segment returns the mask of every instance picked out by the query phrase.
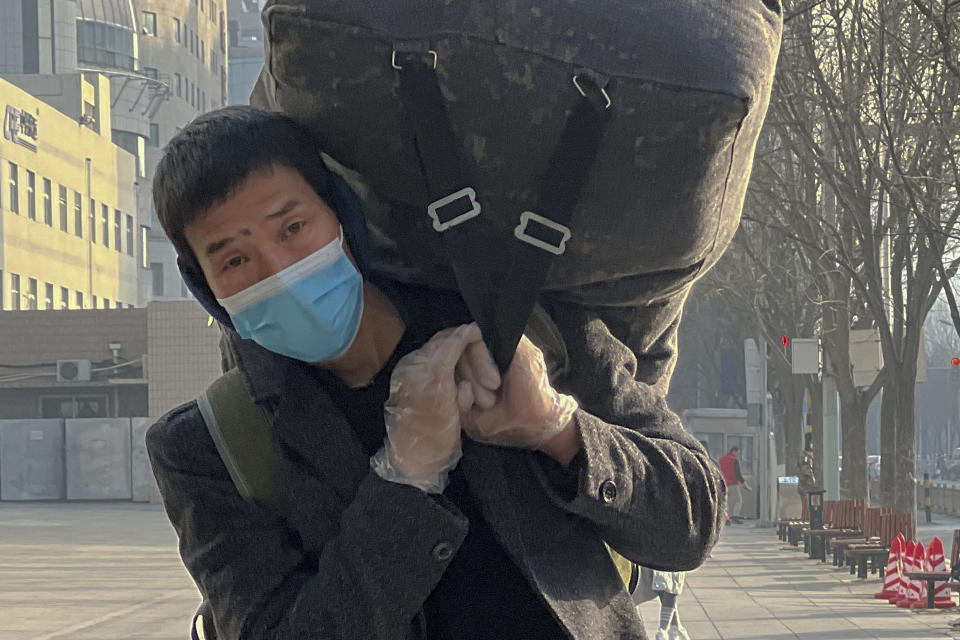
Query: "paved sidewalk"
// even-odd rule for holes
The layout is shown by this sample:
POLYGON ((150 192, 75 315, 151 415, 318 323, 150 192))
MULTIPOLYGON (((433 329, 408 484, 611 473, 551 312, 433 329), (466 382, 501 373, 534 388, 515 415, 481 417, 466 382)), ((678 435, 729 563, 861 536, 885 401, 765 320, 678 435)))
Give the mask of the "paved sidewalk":
MULTIPOLYGON (((176 537, 163 512, 157 506, 126 503, 0 503, 0 640, 185 640, 191 614, 199 603, 199 594, 177 556, 176 537)), ((872 599, 881 586, 878 578, 861 581, 841 570, 815 562, 777 540, 774 529, 758 529, 749 524, 728 527, 711 560, 688 576, 687 588, 679 600, 682 619, 694 640, 780 639, 827 640, 893 639, 914 640, 953 638, 946 623, 960 616, 960 612, 911 612, 872 599)), ((952 530, 960 527, 960 520, 939 516, 935 526, 920 525, 920 537, 925 542, 938 533, 948 546, 952 530)), ((640 607, 652 640, 658 620, 658 604, 653 601, 640 607)))
POLYGON ((156 505, 126 503, 20 503, 4 502, 0 504, 0 640, 184 640, 189 637, 190 616, 200 602, 200 596, 178 558, 176 536, 163 511, 156 505))
MULTIPOLYGON (((872 597, 881 588, 881 579, 874 576, 865 581, 849 575, 848 570, 810 560, 801 552, 777 540, 776 529, 757 529, 748 521, 745 525, 727 527, 711 558, 698 570, 688 574, 686 587, 678 602, 681 619, 693 640, 815 640, 903 639, 916 640, 960 638, 960 632, 952 633, 947 623, 960 616, 960 610, 930 612, 904 610, 872 597)), ((937 515, 934 525, 920 524, 919 537, 926 545, 934 535, 940 535, 949 554, 952 530, 960 527, 960 520, 937 515)), ((650 602, 641 605, 640 610, 652 640, 659 620, 659 603, 650 602)))

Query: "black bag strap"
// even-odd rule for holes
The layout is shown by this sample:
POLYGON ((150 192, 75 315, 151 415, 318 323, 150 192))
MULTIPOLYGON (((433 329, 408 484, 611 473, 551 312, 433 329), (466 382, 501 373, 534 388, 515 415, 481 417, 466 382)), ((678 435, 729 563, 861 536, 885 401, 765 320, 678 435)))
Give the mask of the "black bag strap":
POLYGON ((522 212, 513 234, 519 241, 499 292, 494 286, 489 265, 490 259, 478 239, 483 228, 482 206, 463 166, 435 71, 438 56, 424 40, 395 42, 392 65, 398 72, 401 100, 412 125, 422 172, 433 203, 427 208, 436 230, 442 232, 446 249, 462 295, 471 313, 482 329, 495 360, 502 371, 507 369, 545 281, 554 256, 562 254, 571 235, 569 223, 584 182, 594 161, 610 115, 610 99, 605 89, 607 78, 584 69, 573 76, 573 84, 582 97, 567 120, 559 143, 541 180, 537 201, 537 211, 522 212))
POLYGON ((421 168, 432 203, 428 206, 428 214, 433 220, 433 229, 442 233, 444 245, 462 295, 473 317, 485 332, 493 326, 492 310, 495 293, 490 286, 489 256, 483 254, 476 238, 482 226, 480 219, 481 206, 461 162, 440 87, 435 72, 437 53, 429 50, 429 43, 415 41, 398 44, 392 62, 400 77, 399 89, 405 112, 413 127, 421 168))

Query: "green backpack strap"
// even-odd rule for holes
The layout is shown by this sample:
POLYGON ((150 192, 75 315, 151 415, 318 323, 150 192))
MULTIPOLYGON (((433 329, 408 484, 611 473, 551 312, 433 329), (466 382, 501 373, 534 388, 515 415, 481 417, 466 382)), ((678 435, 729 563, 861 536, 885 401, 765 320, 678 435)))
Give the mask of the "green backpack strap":
POLYGON ((267 505, 275 505, 278 498, 278 454, 270 422, 263 410, 253 401, 246 388, 239 370, 235 368, 228 371, 212 383, 197 399, 198 407, 220 455, 238 491, 244 498, 267 505))

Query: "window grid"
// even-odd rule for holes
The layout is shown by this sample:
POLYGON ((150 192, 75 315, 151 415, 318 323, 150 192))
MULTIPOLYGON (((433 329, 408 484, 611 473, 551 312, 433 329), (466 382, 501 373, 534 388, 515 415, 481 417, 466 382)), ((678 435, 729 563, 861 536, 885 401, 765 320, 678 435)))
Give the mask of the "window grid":
POLYGON ((107 204, 101 204, 101 226, 103 247, 109 247, 109 233, 110 229, 109 208, 107 204))
POLYGON ((69 221, 68 214, 67 189, 64 185, 59 185, 58 192, 58 197, 60 220, 60 230, 64 232, 68 232, 69 221))
POLYGON ((75 191, 74 194, 74 234, 78 237, 83 238, 83 222, 82 201, 82 197, 80 193, 75 191))
POLYGON ((8 178, 9 190, 9 207, 12 213, 19 214, 19 166, 13 162, 9 162, 8 165, 9 174, 8 178))
POLYGON ((97 239, 96 210, 97 210, 95 198, 90 198, 89 203, 89 233, 91 242, 96 243, 97 239))
POLYGON ((26 170, 27 184, 27 214, 29 219, 33 220, 37 220, 36 207, 36 174, 30 170, 26 170))
POLYGON ((127 214, 125 217, 126 252, 128 256, 133 256, 135 252, 134 231, 134 223, 132 215, 127 214))
POLYGON ((22 310, 21 301, 21 290, 20 292, 21 282, 20 275, 15 273, 10 274, 11 279, 10 290, 10 306, 11 310, 22 310))
POLYGON ((47 178, 43 178, 43 197, 44 219, 44 223, 52 227, 53 223, 52 196, 52 184, 51 180, 47 178))

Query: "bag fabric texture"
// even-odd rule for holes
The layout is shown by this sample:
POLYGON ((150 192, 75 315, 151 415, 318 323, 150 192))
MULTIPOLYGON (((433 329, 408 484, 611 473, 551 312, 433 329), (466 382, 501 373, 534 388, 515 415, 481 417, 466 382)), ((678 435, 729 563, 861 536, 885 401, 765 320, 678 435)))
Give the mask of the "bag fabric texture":
POLYGON ((575 209, 565 253, 554 260, 543 293, 561 302, 600 309, 615 335, 639 352, 650 327, 634 311, 684 294, 691 283, 717 261, 738 226, 757 137, 767 108, 782 26, 781 6, 773 0, 687 0, 629 3, 589 0, 496 0, 489 2, 298 0, 271 0, 264 11, 266 49, 264 70, 251 98, 254 105, 281 111, 308 125, 317 134, 323 151, 369 188, 368 221, 377 251, 374 268, 405 282, 457 288, 439 236, 426 212, 430 201, 412 130, 399 98, 394 51, 418 51, 435 65, 463 165, 484 211, 473 258, 491 266, 491 288, 509 287, 511 274, 502 272, 519 242, 512 234, 523 211, 535 211, 538 185, 570 112, 581 97, 574 79, 590 78, 609 95, 613 115, 575 209))

